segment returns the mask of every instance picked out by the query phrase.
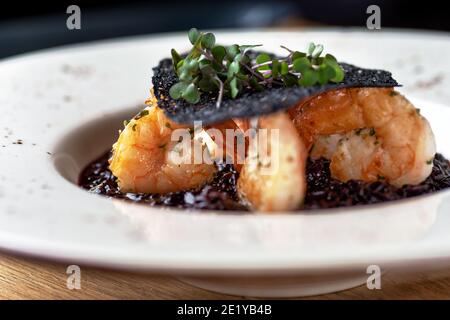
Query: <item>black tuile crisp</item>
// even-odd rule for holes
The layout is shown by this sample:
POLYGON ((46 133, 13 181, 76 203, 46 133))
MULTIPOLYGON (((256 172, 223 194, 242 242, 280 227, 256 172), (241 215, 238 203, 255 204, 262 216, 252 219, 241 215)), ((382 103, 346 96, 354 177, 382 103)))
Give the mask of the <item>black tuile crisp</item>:
POLYGON ((344 63, 340 63, 345 73, 344 81, 338 84, 332 83, 307 87, 280 87, 268 88, 263 91, 255 91, 245 92, 235 99, 225 97, 218 109, 216 105, 217 93, 202 93, 200 102, 194 105, 187 102, 182 99, 175 100, 170 97, 169 92, 172 85, 179 81, 173 68, 171 59, 164 59, 153 69, 154 73, 152 80, 155 95, 158 101, 158 106, 163 109, 168 117, 177 123, 191 124, 195 121, 202 121, 206 125, 221 122, 233 118, 245 118, 269 114, 291 107, 306 98, 328 91, 342 88, 361 87, 394 87, 399 85, 392 77, 390 72, 382 70, 365 69, 344 63))

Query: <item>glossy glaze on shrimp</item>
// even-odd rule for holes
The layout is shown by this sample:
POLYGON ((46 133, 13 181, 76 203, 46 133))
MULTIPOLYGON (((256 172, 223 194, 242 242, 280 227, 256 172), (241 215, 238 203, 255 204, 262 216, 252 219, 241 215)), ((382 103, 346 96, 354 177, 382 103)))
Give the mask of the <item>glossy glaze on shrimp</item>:
POLYGON ((266 212, 277 211, 288 211, 300 208, 303 203, 306 190, 306 182, 305 171, 307 152, 290 118, 286 113, 282 113, 261 117, 257 121, 255 136, 250 139, 247 156, 239 177, 237 184, 238 193, 242 200, 252 209, 266 212))
MULTIPOLYGON (((196 188, 212 180, 217 169, 214 163, 197 163, 190 161, 183 163, 174 160, 174 156, 178 151, 181 142, 172 140, 173 130, 189 128, 169 120, 154 102, 153 105, 145 108, 141 115, 131 120, 122 131, 118 140, 113 147, 113 155, 110 161, 110 169, 117 178, 121 192, 150 193, 157 193, 162 194, 196 188)), ((184 157, 192 158, 192 154, 188 154, 184 157)), ((193 141, 187 142, 193 145, 193 141)))
POLYGON ((420 113, 404 96, 389 88, 352 88, 326 92, 305 101, 290 109, 289 113, 295 125, 307 148, 311 150, 312 158, 324 157, 331 160, 330 168, 333 177, 342 181, 354 180, 374 181, 380 179, 385 179, 391 184, 397 186, 408 184, 418 184, 422 182, 430 175, 436 150, 434 135, 427 120, 420 113))

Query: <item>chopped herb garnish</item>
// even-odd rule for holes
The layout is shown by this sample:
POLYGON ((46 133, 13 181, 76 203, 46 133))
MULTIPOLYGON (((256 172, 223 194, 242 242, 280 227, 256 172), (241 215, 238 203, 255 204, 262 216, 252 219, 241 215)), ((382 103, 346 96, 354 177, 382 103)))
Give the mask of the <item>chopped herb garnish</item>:
POLYGON ((165 127, 170 128, 171 128, 171 126, 169 122, 166 122, 165 125, 165 127))
POLYGON ((381 175, 377 175, 377 179, 380 180, 385 180, 385 177, 381 175))
POLYGON ((288 51, 288 55, 282 59, 275 58, 263 53, 252 59, 248 53, 248 50, 262 45, 239 45, 235 44, 227 47, 216 44, 215 36, 211 33, 203 33, 194 28, 188 32, 189 41, 194 46, 184 59, 174 48, 171 52, 174 69, 180 80, 169 89, 170 96, 174 99, 183 99, 189 103, 195 104, 199 102, 202 93, 217 92, 217 98, 216 105, 219 106, 225 95, 233 99, 247 89, 260 91, 273 86, 311 86, 317 84, 323 85, 329 82, 340 83, 344 77, 344 72, 334 56, 328 54, 321 56, 324 49, 323 45, 310 43, 306 52, 295 51, 281 46, 288 51))
POLYGON ((143 117, 148 115, 149 113, 150 112, 146 109, 142 110, 139 114, 139 117, 143 117))
POLYGON ((373 128, 371 128, 369 134, 370 136, 374 136, 376 133, 375 129, 373 128))
POLYGON ((393 97, 398 95, 399 93, 396 91, 393 90, 389 92, 389 96, 393 97))
POLYGON ((149 115, 149 110, 145 109, 144 110, 143 109, 140 113, 133 118, 136 120, 138 120, 143 117, 149 115))
POLYGON ((134 131, 136 131, 137 124, 133 124, 132 129, 134 131))
POLYGON ((431 160, 427 160, 426 163, 428 165, 434 164, 433 163, 433 159, 429 159, 431 160))
POLYGON ((131 122, 128 120, 124 120, 123 123, 124 127, 125 127, 131 122))

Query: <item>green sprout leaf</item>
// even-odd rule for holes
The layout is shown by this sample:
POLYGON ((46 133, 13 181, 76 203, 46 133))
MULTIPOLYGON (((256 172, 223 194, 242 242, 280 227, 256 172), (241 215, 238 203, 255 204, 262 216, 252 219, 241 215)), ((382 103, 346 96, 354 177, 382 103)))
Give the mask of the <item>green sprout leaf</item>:
POLYGON ((239 62, 235 61, 233 61, 228 67, 227 79, 230 80, 234 77, 236 73, 238 73, 240 69, 239 62))
POLYGON ((191 28, 193 29, 189 30, 188 35, 189 41, 193 44, 195 44, 200 36, 200 32, 195 28, 191 28))
POLYGON ((315 58, 319 57, 322 53, 324 48, 323 45, 319 44, 317 45, 316 45, 312 53, 311 54, 312 57, 315 58))
POLYGON ((201 43, 204 48, 211 49, 214 47, 216 40, 214 34, 210 33, 205 33, 207 34, 202 35, 201 43))
POLYGON ((311 63, 308 58, 304 57, 300 58, 299 58, 293 61, 293 68, 295 71, 303 73, 306 70, 310 68, 311 68, 311 63))
POLYGON ((182 98, 186 100, 188 102, 192 104, 195 104, 199 102, 200 98, 200 94, 197 87, 192 83, 187 86, 187 88, 183 91, 182 96, 182 98))
POLYGON ((180 60, 177 64, 176 67, 177 71, 184 63, 184 59, 180 60))
POLYGON ((298 80, 299 85, 304 86, 311 86, 317 83, 319 79, 318 72, 312 69, 306 69, 302 74, 302 75, 299 81, 298 80))
POLYGON ((292 57, 292 61, 297 60, 295 59, 306 57, 306 54, 302 52, 296 51, 294 53, 293 51, 292 57))
POLYGON ((307 54, 311 56, 313 52, 314 51, 316 46, 315 45, 312 41, 311 43, 309 43, 307 52, 309 53, 307 54))
POLYGON ((173 67, 174 66, 176 67, 181 60, 182 62, 182 58, 181 57, 175 49, 171 49, 171 54, 173 63, 173 67))
POLYGON ((269 78, 272 76, 268 73, 263 72, 266 71, 270 70, 270 68, 269 64, 266 64, 264 63, 266 63, 271 61, 271 57, 267 54, 263 53, 264 54, 259 54, 256 59, 256 61, 257 65, 264 64, 265 64, 266 65, 260 66, 256 70, 262 73, 263 73, 265 78, 269 78))
POLYGON ((236 55, 233 60, 234 61, 238 63, 240 63, 242 60, 244 56, 244 55, 240 53, 236 55))
POLYGON ((237 61, 232 61, 234 62, 230 63, 228 70, 229 74, 230 75, 232 76, 240 71, 240 69, 239 62, 237 61))
POLYGON ((233 78, 230 82, 231 96, 233 99, 236 98, 239 92, 237 81, 237 78, 233 78))
POLYGON ((345 76, 343 69, 339 66, 334 68, 335 74, 335 76, 329 80, 335 83, 339 83, 342 82, 345 76))
POLYGON ((187 84, 182 82, 178 82, 171 87, 169 91, 170 96, 174 99, 178 99, 181 98, 183 93, 186 89, 188 85, 187 84))
POLYGON ((286 75, 289 71, 289 66, 287 62, 283 61, 281 62, 280 71, 281 75, 286 75))
POLYGON ((203 60, 199 60, 199 69, 201 70, 206 67, 211 66, 212 62, 206 59, 201 59, 203 60))
POLYGON ((278 59, 273 59, 272 62, 272 69, 271 67, 272 74, 272 78, 276 79, 278 76, 280 72, 280 61, 279 63, 278 59))
POLYGON ((271 61, 271 59, 269 55, 264 53, 263 54, 259 54, 256 59, 256 63, 259 64, 264 63, 270 61, 271 61))
POLYGON ((337 60, 334 56, 330 54, 326 54, 324 58, 326 62, 333 62, 337 64, 337 60))
POLYGON ((328 65, 321 65, 318 70, 318 82, 322 85, 326 84, 330 79, 334 78, 336 74, 334 68, 328 65))
POLYGON ((190 42, 194 45, 196 43, 200 36, 200 32, 195 28, 191 28, 188 33, 188 37, 190 42))
POLYGON ((217 62, 222 63, 223 60, 226 54, 226 50, 225 47, 221 46, 214 46, 216 47, 212 48, 211 52, 213 56, 217 62))
POLYGON ((235 44, 228 47, 227 48, 227 53, 228 57, 232 60, 239 52, 240 54, 240 49, 238 45, 235 44))
POLYGON ((335 57, 329 54, 327 54, 324 58, 324 63, 334 69, 335 74, 332 78, 328 79, 333 82, 337 83, 341 82, 344 78, 344 72, 342 68, 337 61, 335 57))

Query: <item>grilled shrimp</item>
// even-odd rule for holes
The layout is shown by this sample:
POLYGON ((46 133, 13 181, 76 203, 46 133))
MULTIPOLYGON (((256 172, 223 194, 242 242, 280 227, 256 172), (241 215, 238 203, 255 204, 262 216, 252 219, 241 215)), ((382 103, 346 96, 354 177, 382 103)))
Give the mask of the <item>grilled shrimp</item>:
MULTIPOLYGON (((120 189, 124 192, 151 193, 157 193, 161 194, 189 189, 198 187, 210 181, 217 170, 215 164, 206 162, 196 163, 192 157, 195 149, 194 138, 190 134, 188 143, 192 146, 190 154, 184 154, 190 161, 180 161, 180 157, 176 157, 180 152, 180 144, 187 141, 172 141, 172 133, 177 129, 188 129, 188 127, 180 125, 169 120, 161 109, 157 107, 154 101, 150 101, 151 105, 129 122, 121 133, 119 139, 113 146, 113 155, 110 161, 110 169, 117 178, 120 189)), ((205 147, 200 145, 200 149, 205 147)))
POLYGON ((251 208, 262 211, 272 211, 293 210, 299 208, 303 202, 306 188, 305 167, 307 152, 289 116, 285 113, 278 114, 261 117, 257 120, 258 124, 253 136, 250 135, 247 155, 237 183, 237 188, 240 198, 251 208))
POLYGON ((428 122, 410 102, 402 95, 390 88, 354 88, 330 91, 311 98, 290 109, 289 112, 298 131, 313 158, 324 157, 331 160, 330 169, 333 177, 342 181, 354 179, 369 181, 384 179, 389 183, 399 187, 406 184, 418 184, 422 182, 430 175, 436 150, 434 135, 428 122))

